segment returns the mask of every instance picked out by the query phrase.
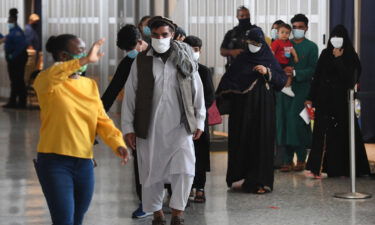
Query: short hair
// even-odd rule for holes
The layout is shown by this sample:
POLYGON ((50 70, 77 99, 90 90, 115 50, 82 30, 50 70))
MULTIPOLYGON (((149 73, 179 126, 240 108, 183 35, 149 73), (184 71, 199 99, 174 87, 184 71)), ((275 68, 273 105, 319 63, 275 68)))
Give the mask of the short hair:
POLYGON ((187 36, 185 30, 184 32, 183 28, 179 27, 177 27, 175 31, 174 39, 175 39, 180 35, 186 37, 187 36))
POLYGON ((69 41, 78 38, 77 36, 70 34, 61 34, 63 35, 55 36, 51 36, 47 41, 46 46, 46 50, 51 53, 55 61, 58 61, 58 54, 62 51, 67 51, 67 46, 69 41))
POLYGON ((278 25, 278 26, 286 23, 282 20, 277 20, 273 23, 272 27, 274 25, 278 25))
POLYGON ((172 21, 167 18, 159 16, 154 16, 149 22, 149 26, 151 30, 156 29, 160 27, 167 26, 169 26, 171 32, 175 32, 177 25, 172 22, 174 21, 172 21))
POLYGON ((9 11, 9 18, 13 19, 13 20, 17 21, 18 17, 18 9, 16 8, 11 8, 9 11))
POLYGON ((143 22, 147 20, 152 18, 153 17, 149 15, 145 15, 147 16, 142 17, 139 22, 137 26, 138 26, 139 30, 141 27, 143 22))
POLYGON ((133 50, 136 45, 137 45, 137 41, 141 39, 141 34, 139 30, 134 25, 130 24, 127 24, 119 30, 117 34, 117 46, 121 49, 127 51, 133 50))
POLYGON ((244 10, 250 12, 248 8, 243 5, 239 6, 237 9, 237 15, 238 13, 238 12, 244 10))
POLYGON ((289 30, 290 32, 292 29, 292 27, 288 24, 284 23, 279 25, 278 29, 283 28, 285 28, 289 30))
POLYGON ((309 22, 308 18, 303 14, 296 14, 291 20, 291 22, 292 24, 296 22, 304 22, 306 26, 308 26, 308 22, 309 22))
POLYGON ((197 47, 201 48, 202 46, 202 41, 199 37, 191 35, 189 36, 188 36, 184 39, 183 43, 184 42, 186 43, 192 47, 197 47))

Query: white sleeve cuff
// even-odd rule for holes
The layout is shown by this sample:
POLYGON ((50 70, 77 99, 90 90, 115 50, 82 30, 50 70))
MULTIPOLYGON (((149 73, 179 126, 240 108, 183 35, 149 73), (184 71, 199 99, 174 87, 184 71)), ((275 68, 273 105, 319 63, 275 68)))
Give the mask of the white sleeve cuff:
POLYGON ((293 75, 295 78, 296 74, 296 71, 294 69, 293 71, 293 75))
POLYGON ((204 131, 205 125, 205 120, 198 119, 197 124, 197 129, 202 130, 200 131, 204 131))
POLYGON ((126 134, 132 133, 135 133, 134 128, 132 125, 123 125, 122 128, 124 136, 126 134))

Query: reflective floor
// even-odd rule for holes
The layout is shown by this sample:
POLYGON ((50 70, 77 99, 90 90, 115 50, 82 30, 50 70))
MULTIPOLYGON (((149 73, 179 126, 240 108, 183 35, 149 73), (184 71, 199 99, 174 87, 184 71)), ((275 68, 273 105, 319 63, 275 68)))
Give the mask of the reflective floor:
MULTIPOLYGON (((320 225, 324 224, 331 225, 337 224, 344 225, 375 225, 375 198, 354 201, 337 199, 332 197, 335 192, 347 192, 349 188, 349 179, 345 178, 314 180, 306 178, 303 173, 291 173, 285 174, 276 172, 275 189, 273 193, 262 196, 250 194, 246 194, 228 190, 225 183, 226 162, 227 158, 226 153, 217 152, 212 154, 212 172, 208 175, 207 188, 207 204, 193 204, 186 210, 185 223, 193 225, 223 225, 236 224, 269 225, 320 225)), ((32 160, 35 155, 38 138, 39 120, 39 111, 6 110, 0 109, 0 225, 38 225, 51 224, 47 207, 33 168, 32 160)), ((95 149, 95 155, 99 165, 95 170, 96 174, 96 181, 95 194, 90 208, 85 220, 85 224, 96 225, 151 224, 151 218, 136 220, 129 218, 132 212, 138 205, 133 183, 133 169, 131 164, 122 167, 119 160, 113 156, 110 150, 101 143, 95 149)), ((375 194, 375 180, 370 178, 360 178, 357 184, 358 191, 375 194)))

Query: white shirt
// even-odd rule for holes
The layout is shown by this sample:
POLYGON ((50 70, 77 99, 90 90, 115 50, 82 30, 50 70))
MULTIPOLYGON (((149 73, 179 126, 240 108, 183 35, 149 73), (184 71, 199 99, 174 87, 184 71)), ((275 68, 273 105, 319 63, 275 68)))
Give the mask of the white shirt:
MULTIPOLYGON (((136 143, 140 180, 141 184, 146 187, 161 181, 169 182, 171 174, 188 174, 194 176, 195 172, 195 157, 193 139, 192 134, 188 133, 185 127, 183 120, 184 112, 177 74, 177 67, 168 59, 165 65, 161 58, 153 56, 153 49, 150 49, 146 54, 153 57, 153 74, 155 79, 150 124, 147 139, 136 138, 136 143)), ((137 59, 133 63, 128 79, 125 85, 125 95, 122 106, 122 129, 124 134, 134 133, 134 129, 133 124, 134 120, 135 104, 138 76, 137 71, 137 59)), ((194 105, 198 129, 203 131, 206 112, 204 101, 203 87, 198 72, 193 74, 192 90, 194 105)))

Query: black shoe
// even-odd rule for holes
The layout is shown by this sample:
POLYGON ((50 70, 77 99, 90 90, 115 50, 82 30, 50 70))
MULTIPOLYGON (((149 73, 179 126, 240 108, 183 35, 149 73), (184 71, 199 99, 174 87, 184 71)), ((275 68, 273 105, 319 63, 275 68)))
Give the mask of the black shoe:
POLYGON ((8 108, 13 109, 18 108, 17 105, 18 104, 12 103, 8 102, 10 103, 8 103, 4 105, 1 106, 4 108, 8 108))

